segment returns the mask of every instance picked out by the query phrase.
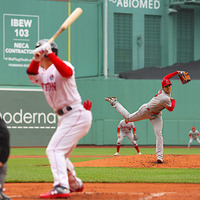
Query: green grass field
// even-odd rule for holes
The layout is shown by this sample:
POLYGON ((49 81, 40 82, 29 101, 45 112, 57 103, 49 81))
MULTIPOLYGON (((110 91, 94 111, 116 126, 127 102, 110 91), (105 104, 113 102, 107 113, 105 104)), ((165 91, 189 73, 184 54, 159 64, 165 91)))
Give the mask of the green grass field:
MULTIPOLYGON (((156 183, 154 182, 163 183, 200 183, 200 168, 194 169, 190 168, 186 169, 172 169, 140 168, 132 168, 110 167, 76 167, 75 169, 79 178, 80 177, 84 182, 149 182, 156 183)), ((8 161, 8 170, 6 180, 6 182, 53 182, 53 179, 48 160, 45 156, 44 158, 10 158, 8 161)), ((116 149, 115 147, 111 148, 77 148, 73 151, 71 155, 79 155, 84 156, 90 155, 97 156, 111 156, 115 153, 116 149)), ((30 155, 45 155, 45 148, 11 148, 11 156, 30 155)), ((164 152, 165 156, 167 154, 200 154, 200 148, 191 148, 189 151, 185 148, 165 148, 164 152)), ((85 161, 99 159, 103 159, 107 157, 81 157, 73 157, 69 159, 74 163, 85 161)), ((128 148, 124 148, 122 147, 120 151, 120 155, 132 155, 137 153, 133 147, 128 148)), ((139 148, 143 154, 155 154, 155 148, 139 148)))

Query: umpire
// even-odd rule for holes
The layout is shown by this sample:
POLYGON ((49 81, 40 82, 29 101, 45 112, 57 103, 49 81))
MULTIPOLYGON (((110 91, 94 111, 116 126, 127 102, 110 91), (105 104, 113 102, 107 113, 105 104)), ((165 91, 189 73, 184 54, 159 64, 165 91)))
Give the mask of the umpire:
POLYGON ((3 193, 3 186, 5 181, 7 170, 7 162, 10 152, 10 135, 8 130, 6 124, 3 119, 0 118, 0 200, 11 200, 10 198, 3 193))

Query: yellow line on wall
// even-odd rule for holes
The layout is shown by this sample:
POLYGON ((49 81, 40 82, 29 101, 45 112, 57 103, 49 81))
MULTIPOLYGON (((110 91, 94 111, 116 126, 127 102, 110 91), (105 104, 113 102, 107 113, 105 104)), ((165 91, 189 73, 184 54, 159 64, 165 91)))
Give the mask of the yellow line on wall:
MULTIPOLYGON (((71 62, 71 34, 70 25, 68 28, 68 61, 71 62)), ((70 16, 71 12, 71 3, 69 0, 68 5, 68 16, 70 16)))

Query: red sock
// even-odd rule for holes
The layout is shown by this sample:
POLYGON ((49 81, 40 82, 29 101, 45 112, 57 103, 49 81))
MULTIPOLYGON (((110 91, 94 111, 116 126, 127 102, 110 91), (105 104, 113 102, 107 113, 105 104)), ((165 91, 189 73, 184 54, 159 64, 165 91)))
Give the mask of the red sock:
POLYGON ((134 146, 138 153, 140 152, 139 149, 138 145, 136 144, 134 144, 134 146))
POLYGON ((119 153, 120 148, 120 144, 117 144, 117 152, 119 153))

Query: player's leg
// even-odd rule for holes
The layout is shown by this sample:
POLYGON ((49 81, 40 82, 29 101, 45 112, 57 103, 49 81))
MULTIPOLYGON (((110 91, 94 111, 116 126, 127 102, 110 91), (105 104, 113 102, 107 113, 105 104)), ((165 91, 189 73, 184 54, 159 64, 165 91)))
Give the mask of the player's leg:
POLYGON ((154 119, 150 120, 151 123, 154 129, 154 131, 156 138, 156 151, 157 161, 158 163, 162 163, 163 161, 163 139, 162 130, 163 126, 162 113, 161 113, 154 119))
POLYGON ((120 138, 118 138, 117 143, 117 152, 113 155, 118 156, 119 154, 120 149, 121 145, 122 140, 123 142, 124 137, 125 137, 123 133, 121 131, 120 136, 120 138))
MULTIPOLYGON (((52 190, 58 190, 57 186, 61 187, 60 191, 64 193, 62 197, 69 197, 70 196, 68 174, 66 169, 67 169, 66 159, 70 154, 75 147, 78 142, 83 136, 87 134, 90 128, 92 119, 91 112, 84 109, 76 109, 78 110, 74 110, 70 111, 70 113, 59 118, 59 125, 50 142, 47 148, 46 152, 49 159, 50 164, 54 179, 54 189, 52 190), (63 191, 63 187, 64 189, 66 191, 63 191)), ((40 198, 47 198, 48 194, 52 192, 50 190, 50 192, 43 194, 40 195, 40 198)), ((54 196, 49 197, 53 199, 54 196)), ((57 197, 61 197, 62 196, 55 196, 57 197)))
POLYGON ((192 142, 193 142, 193 138, 190 138, 188 145, 188 149, 189 149, 192 142))
POLYGON ((74 169, 74 165, 72 163, 69 159, 70 158, 66 158, 67 170, 69 182, 70 191, 73 192, 82 192, 84 189, 84 187, 81 179, 77 177, 76 173, 74 169))
POLYGON ((131 114, 117 101, 116 97, 106 97, 105 100, 111 103, 111 104, 124 118, 126 122, 133 122, 145 119, 147 119, 151 118, 150 116, 145 113, 146 105, 147 104, 145 104, 139 108, 139 110, 131 114))
POLYGON ((128 133, 127 136, 128 138, 134 146, 138 154, 142 154, 141 153, 138 146, 137 142, 133 139, 133 133, 128 133))
POLYGON ((200 146, 200 142, 199 138, 196 138, 196 140, 199 144, 200 146))

